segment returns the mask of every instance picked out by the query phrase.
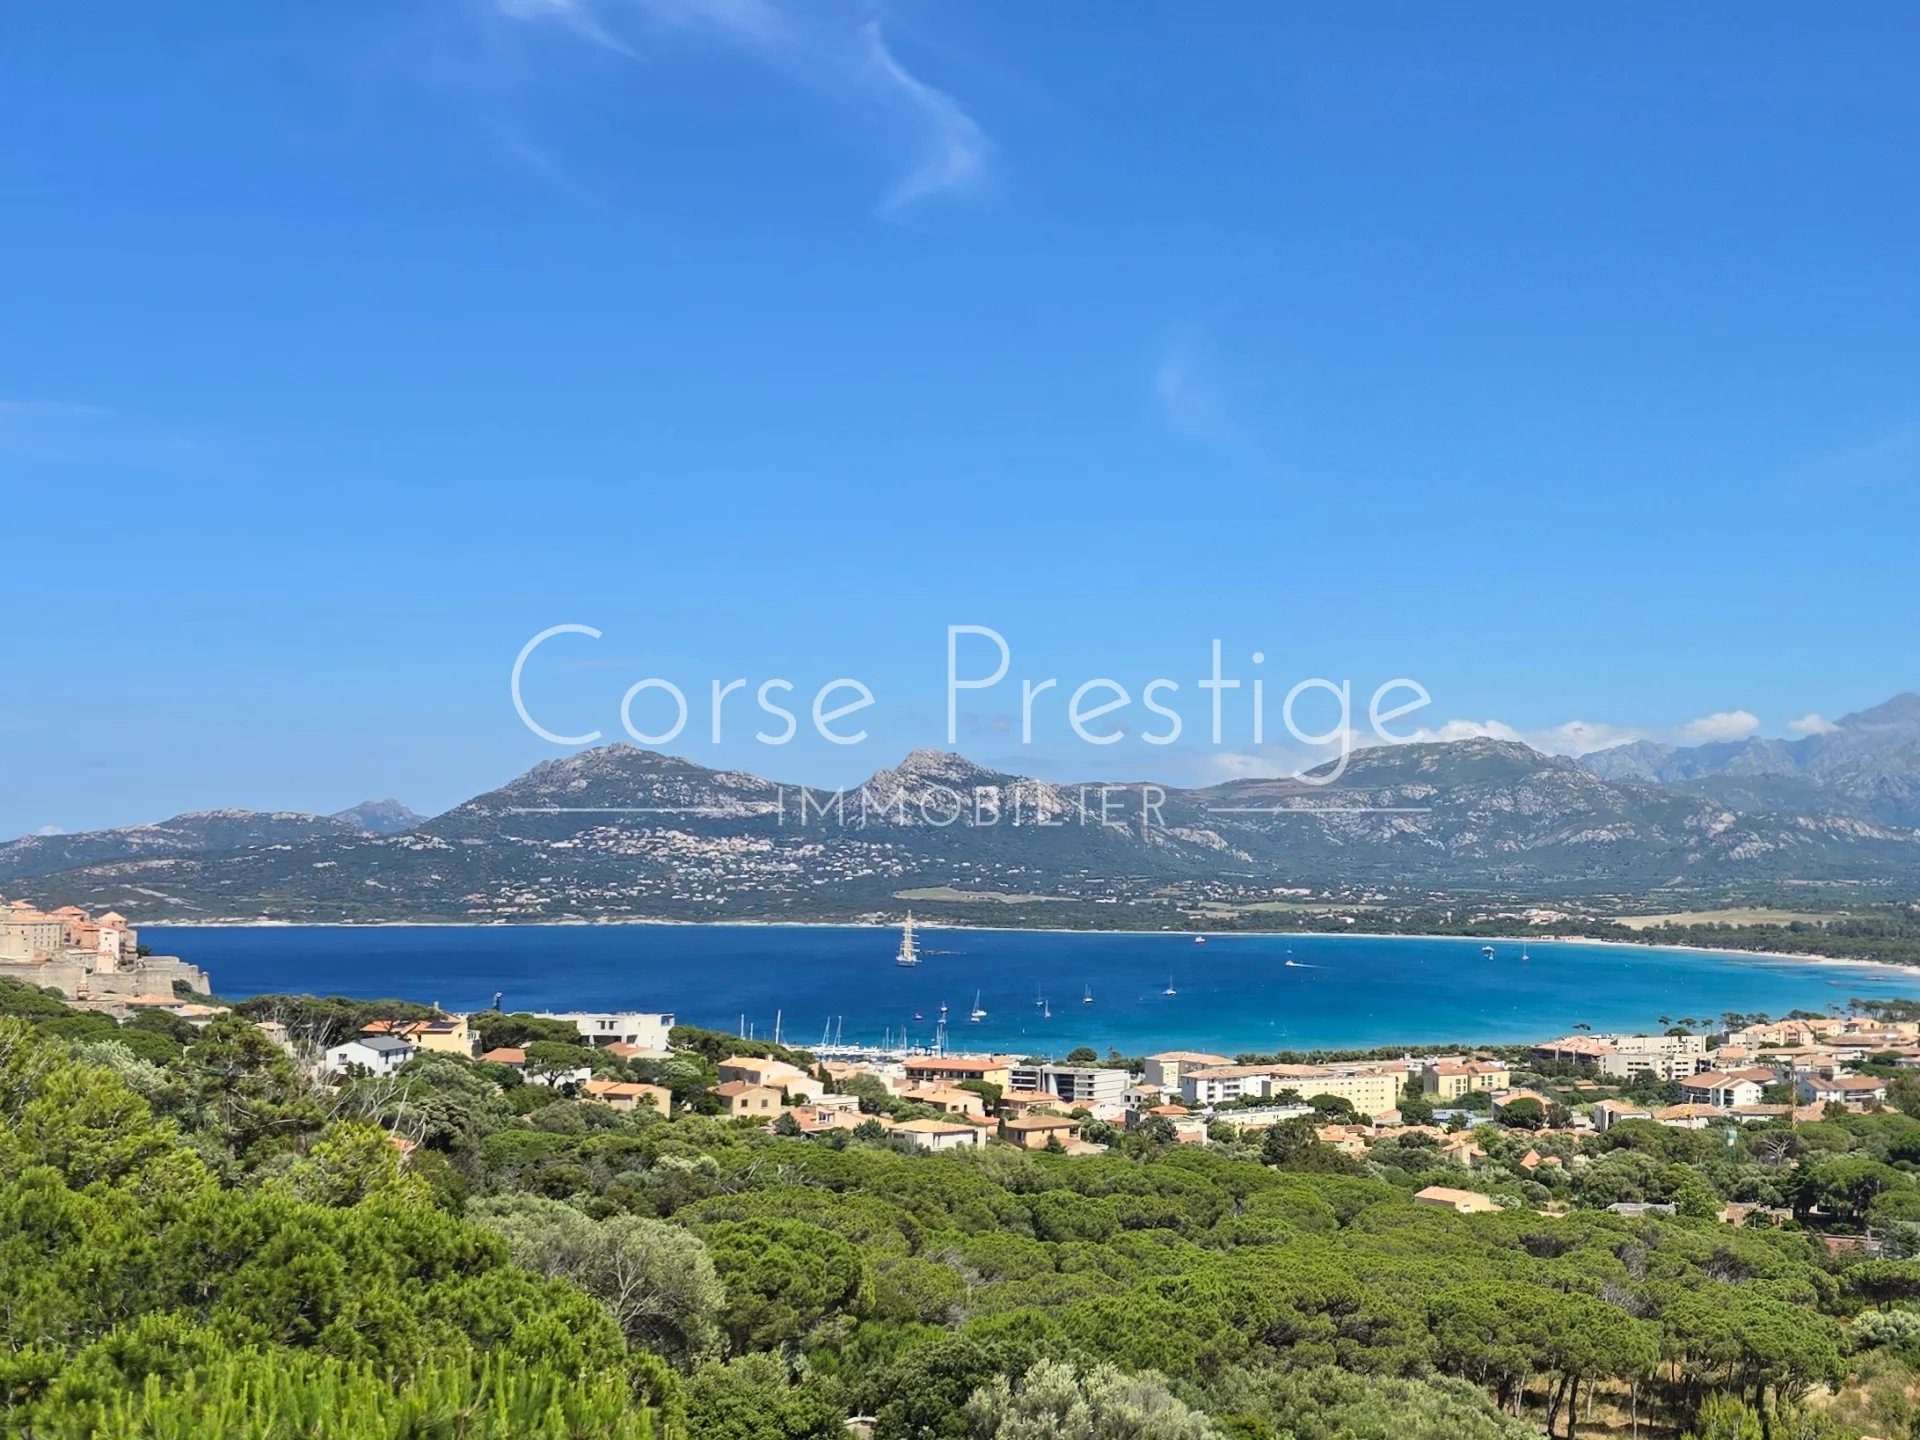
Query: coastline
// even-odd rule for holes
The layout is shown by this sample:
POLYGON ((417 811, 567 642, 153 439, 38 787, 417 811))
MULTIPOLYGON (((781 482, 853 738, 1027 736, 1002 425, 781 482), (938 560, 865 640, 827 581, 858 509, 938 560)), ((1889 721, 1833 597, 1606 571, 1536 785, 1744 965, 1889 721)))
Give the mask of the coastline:
POLYGON ((1861 957, 1844 957, 1766 950, 1753 950, 1722 946, 1624 941, 1585 936, 1556 936, 1553 943, 1665 950, 1781 961, 1802 964, 1910 972, 1920 967, 1861 957))
POLYGON ((1481 959, 1482 937, 1301 931, 1213 937, 1206 947, 1191 945, 1192 931, 928 927, 929 956, 969 957, 902 971, 891 962, 897 930, 876 924, 773 927, 761 922, 651 929, 535 925, 433 926, 416 923, 373 926, 250 926, 153 931, 155 948, 205 963, 224 999, 282 992, 404 998, 474 1011, 506 991, 515 1010, 672 1010, 685 1024, 752 1037, 779 1027, 818 1036, 825 1018, 860 1044, 929 1043, 941 1004, 985 1003, 987 1022, 952 1026, 949 1045, 1057 1057, 1083 1046, 1135 1055, 1176 1047, 1224 1054, 1361 1053, 1527 1044, 1577 1028, 1655 1034, 1664 1014, 1832 1012, 1836 1003, 1877 998, 1920 1003, 1920 969, 1705 947, 1617 944, 1576 936, 1582 951, 1531 935, 1533 966, 1521 965, 1519 936, 1499 939, 1497 959, 1481 959), (1283 970, 1279 958, 1290 940, 1303 964, 1283 970), (1083 980, 1099 999, 1082 1006, 1083 980))
MULTIPOLYGON (((1215 944, 1254 939, 1352 940, 1559 944, 1714 956, 1912 975, 1920 966, 1863 957, 1836 956, 1686 943, 1611 939, 1585 935, 1487 936, 1402 932, 1301 930, 1287 931, 1212 931, 1171 927, 1147 930, 959 924, 923 920, 916 925, 923 931, 975 932, 1050 935, 1155 937, 1192 934, 1215 944)), ((592 920, 502 921, 375 920, 371 921, 308 921, 223 919, 145 922, 140 928, 166 930, 217 929, 328 929, 345 931, 395 929, 471 929, 477 931, 575 929, 621 927, 864 930, 884 931, 897 928, 895 921, 828 921, 740 919, 718 920, 684 920, 647 917, 625 917, 592 920)))

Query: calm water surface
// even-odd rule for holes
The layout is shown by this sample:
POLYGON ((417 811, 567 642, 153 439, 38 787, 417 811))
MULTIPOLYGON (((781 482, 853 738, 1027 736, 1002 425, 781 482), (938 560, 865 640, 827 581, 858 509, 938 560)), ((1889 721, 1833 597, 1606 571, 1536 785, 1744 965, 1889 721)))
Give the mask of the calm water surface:
POLYGON ((868 928, 743 926, 606 926, 602 927, 143 928, 142 941, 208 968, 220 995, 235 999, 272 990, 408 998, 466 1010, 490 1005, 497 990, 507 1009, 669 1009, 686 1023, 770 1035, 778 1014, 785 1040, 816 1043, 830 1023, 848 1040, 929 1039, 944 1001, 952 1045, 1059 1054, 1081 1044, 1133 1054, 1174 1046, 1224 1051, 1525 1039, 1563 1032, 1579 1021, 1600 1029, 1653 1027, 1659 1018, 1827 1008, 1855 997, 1920 997, 1920 971, 1833 966, 1625 946, 1541 943, 1497 942, 1494 959, 1483 958, 1479 940, 1216 935, 1200 946, 1188 935, 918 929, 924 963, 913 969, 893 964, 898 933, 868 928), (986 1020, 967 1023, 977 990, 986 1020))

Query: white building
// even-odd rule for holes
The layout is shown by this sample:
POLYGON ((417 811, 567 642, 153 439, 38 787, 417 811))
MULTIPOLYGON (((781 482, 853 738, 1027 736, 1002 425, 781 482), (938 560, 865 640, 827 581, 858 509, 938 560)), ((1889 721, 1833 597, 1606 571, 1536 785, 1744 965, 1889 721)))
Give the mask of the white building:
POLYGON ((1596 1103, 1592 1106, 1591 1117, 1594 1128, 1604 1134, 1612 1125, 1629 1120, 1653 1120, 1653 1108, 1640 1106, 1616 1099, 1608 1099, 1596 1103))
POLYGON ((1774 1081, 1774 1072, 1762 1066, 1730 1072, 1708 1071, 1680 1081, 1683 1097, 1686 1101, 1709 1104, 1723 1110, 1759 1104, 1765 1087, 1774 1081))
POLYGON ((1706 1036, 1691 1034, 1671 1035, 1617 1034, 1569 1035, 1535 1045, 1534 1054, 1541 1059, 1591 1065, 1607 1076, 1629 1080, 1652 1074, 1668 1080, 1682 1080, 1708 1067, 1706 1036))
POLYGON ((1178 1092, 1182 1075, 1192 1070, 1232 1065, 1232 1057, 1205 1052, 1177 1050, 1160 1052, 1144 1058, 1144 1081, 1172 1094, 1178 1092))
POLYGON ((944 1121, 928 1118, 903 1122, 890 1128, 890 1134, 921 1149, 939 1151, 980 1147, 983 1143, 983 1131, 981 1127, 961 1122, 944 1121))
POLYGON ((330 1048, 324 1052, 327 1068, 345 1075, 350 1067, 357 1066, 376 1076, 390 1075, 419 1051, 418 1047, 399 1039, 381 1036, 361 1036, 330 1048))
POLYGON ((1025 1092, 1044 1092, 1057 1096, 1064 1104, 1091 1107, 1097 1105, 1122 1105, 1131 1082, 1128 1072, 1115 1068, 1022 1063, 1010 1066, 1008 1089, 1025 1092))
POLYGON ((1291 1090, 1305 1101, 1324 1094, 1347 1100, 1357 1111, 1371 1116, 1396 1108, 1402 1076, 1372 1067, 1275 1064, 1210 1067, 1182 1072, 1180 1082, 1183 1100, 1190 1107, 1214 1106, 1250 1098, 1275 1098, 1291 1090))
POLYGON ((1812 1074, 1800 1074, 1795 1077, 1796 1090, 1805 1103, 1824 1104, 1828 1103, 1859 1104, 1886 1100, 1887 1082, 1874 1077, 1851 1074, 1828 1077, 1812 1074))
POLYGON ((544 1012, 542 1017, 573 1023, 588 1044, 598 1047, 620 1044, 632 1046, 649 1055, 663 1056, 669 1053, 668 1035, 677 1021, 673 1013, 629 1012, 544 1012))

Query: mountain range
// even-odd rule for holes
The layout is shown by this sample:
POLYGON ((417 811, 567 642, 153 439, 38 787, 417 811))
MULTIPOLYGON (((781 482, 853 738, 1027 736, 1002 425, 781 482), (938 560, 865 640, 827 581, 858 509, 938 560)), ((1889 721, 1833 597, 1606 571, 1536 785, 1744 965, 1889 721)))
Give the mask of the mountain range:
POLYGON ((242 850, 263 846, 296 846, 327 838, 399 834, 419 824, 423 818, 396 800, 369 801, 332 815, 226 809, 182 813, 162 822, 70 834, 33 835, 0 844, 0 884, 102 863, 242 850))
POLYGON ((1686 747, 1641 741, 1588 755, 1583 763, 1607 780, 1678 787, 1742 810, 1787 810, 1844 815, 1896 826, 1920 826, 1920 694, 1907 693, 1867 710, 1847 715, 1818 731, 1790 741, 1758 737, 1686 747))
POLYGON ((1556 895, 1755 894, 1808 882, 1903 894, 1920 887, 1920 696, 1905 695, 1801 740, 1676 747, 1637 743, 1574 760, 1491 738, 1359 750, 1332 784, 1250 778, 1204 788, 1055 783, 993 770, 954 754, 922 749, 840 796, 618 744, 554 759, 431 820, 384 801, 328 816, 214 810, 127 829, 19 840, 0 847, 0 882, 45 902, 116 908, 140 921, 223 919, 525 921, 640 919, 837 919, 917 905, 978 915, 1056 905, 1282 904, 1291 892, 1556 895))

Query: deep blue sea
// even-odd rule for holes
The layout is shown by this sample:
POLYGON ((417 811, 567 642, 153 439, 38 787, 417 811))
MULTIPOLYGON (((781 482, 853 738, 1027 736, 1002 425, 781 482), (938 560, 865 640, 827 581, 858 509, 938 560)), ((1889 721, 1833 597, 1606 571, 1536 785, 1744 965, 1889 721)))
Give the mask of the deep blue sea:
POLYGON ((899 932, 871 928, 633 925, 585 927, 144 927, 142 941, 209 969, 218 994, 237 999, 269 990, 405 998, 461 1009, 484 1008, 501 991, 505 1009, 666 1009, 687 1023, 770 1036, 778 1015, 785 1040, 815 1044, 830 1023, 847 1042, 930 1038, 942 1003, 948 1006, 950 1045, 1058 1055, 1081 1044, 1133 1054, 1172 1047, 1235 1051, 1535 1039, 1587 1023, 1597 1030, 1652 1028, 1660 1017, 1716 1017, 1723 1011, 1821 1010, 1854 997, 1920 997, 1920 971, 1811 964, 1648 948, 1531 942, 1499 941, 1490 960, 1477 940, 1364 937, 1213 936, 1200 946, 1188 935, 918 928, 924 963, 913 969, 893 964, 899 932), (967 1023, 977 991, 986 1020, 967 1023))

